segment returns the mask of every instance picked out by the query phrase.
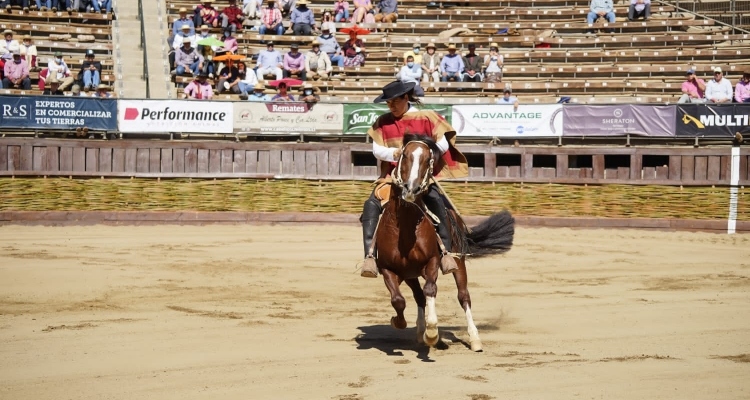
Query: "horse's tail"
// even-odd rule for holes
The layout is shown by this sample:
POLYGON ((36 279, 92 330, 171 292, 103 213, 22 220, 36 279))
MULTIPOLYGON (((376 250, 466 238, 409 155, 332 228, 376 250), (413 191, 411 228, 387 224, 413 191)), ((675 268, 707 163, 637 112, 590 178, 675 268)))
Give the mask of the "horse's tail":
POLYGON ((489 255, 504 253, 511 249, 513 242, 515 220, 509 211, 505 210, 504 211, 496 213, 484 220, 476 226, 470 229, 466 234, 469 255, 475 257, 481 257, 489 255))

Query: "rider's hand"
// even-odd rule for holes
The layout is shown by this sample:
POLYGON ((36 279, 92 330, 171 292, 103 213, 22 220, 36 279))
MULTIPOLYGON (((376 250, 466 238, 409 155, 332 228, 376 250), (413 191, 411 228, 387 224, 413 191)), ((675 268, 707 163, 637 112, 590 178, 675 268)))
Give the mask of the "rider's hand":
POLYGON ((394 160, 398 160, 401 156, 402 153, 400 148, 398 148, 394 150, 393 156, 394 160))

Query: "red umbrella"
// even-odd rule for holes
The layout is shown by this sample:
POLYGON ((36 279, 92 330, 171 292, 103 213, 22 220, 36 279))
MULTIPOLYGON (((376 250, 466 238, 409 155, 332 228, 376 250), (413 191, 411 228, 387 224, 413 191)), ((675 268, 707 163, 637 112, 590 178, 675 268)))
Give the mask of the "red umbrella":
POLYGON ((342 28, 340 31, 341 33, 348 34, 352 32, 356 33, 358 35, 366 35, 370 33, 369 29, 362 28, 356 25, 355 25, 351 27, 342 28))
POLYGON ((303 81, 298 79, 287 78, 283 78, 285 79, 271 81, 270 80, 269 85, 277 88, 280 83, 286 83, 287 87, 303 85, 303 81))

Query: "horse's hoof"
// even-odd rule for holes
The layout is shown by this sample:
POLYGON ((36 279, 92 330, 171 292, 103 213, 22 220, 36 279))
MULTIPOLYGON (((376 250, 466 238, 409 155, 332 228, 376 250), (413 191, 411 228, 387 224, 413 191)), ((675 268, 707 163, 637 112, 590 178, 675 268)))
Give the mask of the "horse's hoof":
POLYGON ((475 340, 470 342, 470 346, 472 351, 477 352, 482 352, 483 350, 481 340, 475 340))
POLYGON ((369 257, 364 260, 361 271, 361 276, 369 278, 376 278, 378 274, 378 269, 374 258, 369 257))
POLYGON ((438 343, 439 339, 439 333, 437 328, 432 329, 428 328, 425 332, 423 337, 425 344, 430 345, 428 346, 433 347, 438 343))
POLYGON ((444 255, 441 260, 441 270, 444 275, 446 274, 450 274, 458 270, 458 267, 454 258, 450 255, 444 255))
POLYGON ((401 323, 399 324, 397 317, 392 317, 390 321, 392 327, 396 329, 405 329, 407 326, 407 324, 405 320, 401 323))

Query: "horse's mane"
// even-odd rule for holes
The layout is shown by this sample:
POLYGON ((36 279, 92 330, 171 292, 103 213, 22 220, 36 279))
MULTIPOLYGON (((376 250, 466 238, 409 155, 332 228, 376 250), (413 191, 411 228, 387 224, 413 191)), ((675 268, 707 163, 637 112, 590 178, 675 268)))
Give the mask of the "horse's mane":
POLYGON ((424 135, 407 133, 403 137, 403 142, 404 146, 412 141, 419 141, 425 143, 431 150, 434 158, 437 159, 440 157, 441 152, 436 142, 432 137, 424 135))

